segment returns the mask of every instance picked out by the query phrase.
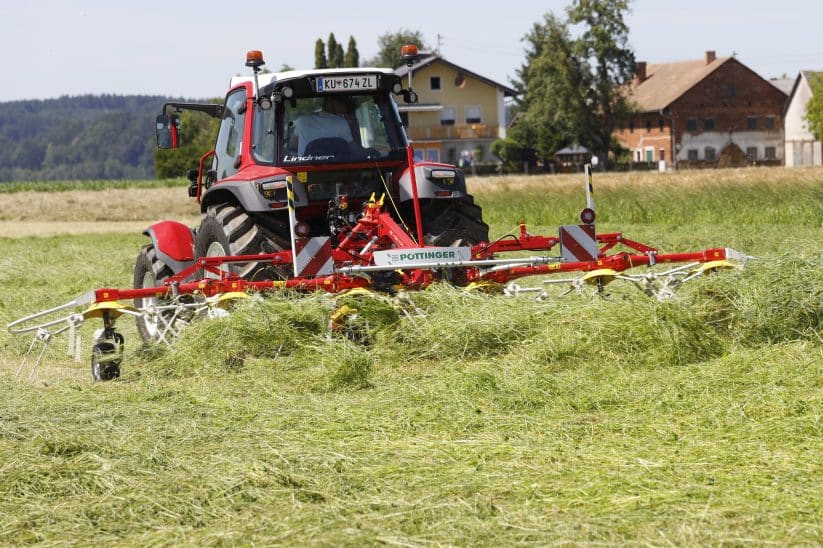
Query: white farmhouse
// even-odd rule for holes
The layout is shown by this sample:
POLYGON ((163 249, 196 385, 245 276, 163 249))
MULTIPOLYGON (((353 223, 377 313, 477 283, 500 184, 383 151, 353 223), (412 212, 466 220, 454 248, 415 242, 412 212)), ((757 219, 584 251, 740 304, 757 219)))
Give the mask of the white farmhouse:
POLYGON ((785 151, 785 166, 796 166, 823 165, 823 151, 821 147, 821 141, 815 139, 813 135, 809 130, 806 119, 806 106, 812 95, 810 81, 814 75, 823 74, 823 72, 801 71, 794 83, 784 115, 785 151))

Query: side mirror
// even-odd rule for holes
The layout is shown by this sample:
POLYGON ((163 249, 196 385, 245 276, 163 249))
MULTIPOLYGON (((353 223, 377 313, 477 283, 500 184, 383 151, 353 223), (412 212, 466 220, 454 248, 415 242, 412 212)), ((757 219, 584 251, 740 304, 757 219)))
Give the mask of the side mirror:
POLYGON ((161 114, 156 117, 156 139, 158 148, 163 149, 173 149, 179 147, 179 132, 180 118, 176 115, 171 115, 161 114))

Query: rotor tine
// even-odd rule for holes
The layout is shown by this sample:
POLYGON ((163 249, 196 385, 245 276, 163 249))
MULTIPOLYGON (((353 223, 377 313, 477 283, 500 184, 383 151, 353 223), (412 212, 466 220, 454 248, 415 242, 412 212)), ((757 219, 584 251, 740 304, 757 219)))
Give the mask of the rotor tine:
POLYGON ((16 377, 20 377, 19 376, 28 358, 32 351, 34 346, 38 339, 37 333, 35 334, 31 343, 28 349, 24 355, 17 370, 15 374, 16 377))
POLYGON ((37 370, 50 341, 50 334, 48 334, 43 338, 43 346, 34 364, 30 373, 27 378, 29 381, 33 378, 37 370))

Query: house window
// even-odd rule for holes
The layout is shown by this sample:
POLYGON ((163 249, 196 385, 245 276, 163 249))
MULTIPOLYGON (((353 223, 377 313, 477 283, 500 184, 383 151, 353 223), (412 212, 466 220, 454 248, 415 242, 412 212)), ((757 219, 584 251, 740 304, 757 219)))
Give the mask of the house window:
POLYGON ((704 118, 703 122, 704 130, 706 131, 710 131, 715 129, 715 123, 713 118, 704 118))
POLYGON ((697 130, 697 119, 695 118, 688 118, 687 121, 687 130, 691 132, 696 132, 697 130))
POLYGON ((757 117, 753 116, 748 116, 747 119, 746 123, 747 125, 747 129, 752 130, 758 129, 757 128, 757 117))
POLYGON ((654 149, 652 148, 647 148, 645 151, 646 155, 646 159, 645 157, 646 162, 653 162, 654 160, 654 149))
POLYGON ((736 94, 736 85, 734 84, 726 84, 724 91, 724 96, 729 97, 734 97, 736 94))
POLYGON ((665 159, 665 150, 661 148, 658 152, 659 152, 659 161, 664 161, 665 159))
POLYGON ((640 150, 636 150, 635 153, 635 160, 636 162, 640 162, 641 160, 641 152, 640 150))
POLYGON ((465 109, 465 118, 467 124, 477 124, 482 122, 481 114, 481 106, 466 106, 465 109))
POLYGON ((651 120, 647 120, 646 123, 646 130, 647 132, 651 132, 651 127, 652 125, 651 120))
POLYGON ((629 124, 629 129, 630 133, 633 133, 635 128, 634 121, 635 120, 631 120, 629 124))
POLYGON ((433 90, 441 90, 441 78, 438 76, 432 76, 430 79, 430 89, 433 90))
POLYGON ((753 162, 757 160, 757 154, 758 150, 757 147, 747 147, 746 152, 747 159, 752 162, 753 162))
POLYGON ((664 121, 661 117, 658 122, 660 132, 663 132, 664 128, 664 121))
POLYGON ((774 116, 768 116, 765 118, 765 122, 764 124, 766 129, 774 129, 776 124, 776 117, 774 116))
POLYGON ((429 148, 426 152, 426 160, 433 162, 440 162, 440 150, 437 148, 429 148))
POLYGON ((441 125, 454 125, 456 117, 456 109, 453 107, 443 107, 440 112, 440 121, 441 125))
POLYGON ((714 161, 716 158, 716 153, 714 148, 712 147, 705 147, 704 152, 704 156, 706 161, 714 161))
POLYGON ((765 147, 765 159, 768 160, 775 160, 776 158, 776 148, 772 146, 769 146, 765 147))
POLYGON ((696 162, 698 159, 698 150, 696 149, 688 149, 687 154, 688 161, 692 162, 696 162))

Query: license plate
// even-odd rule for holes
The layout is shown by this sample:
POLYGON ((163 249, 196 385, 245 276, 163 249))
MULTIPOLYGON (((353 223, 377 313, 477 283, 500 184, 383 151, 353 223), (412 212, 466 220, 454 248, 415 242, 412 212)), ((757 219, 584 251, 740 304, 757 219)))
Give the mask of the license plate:
POLYGON ((354 90, 372 90, 377 89, 377 77, 374 75, 360 75, 356 76, 335 76, 325 77, 321 76, 317 78, 317 93, 332 92, 340 92, 354 90))

